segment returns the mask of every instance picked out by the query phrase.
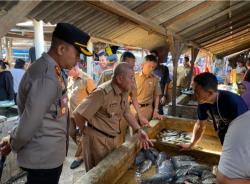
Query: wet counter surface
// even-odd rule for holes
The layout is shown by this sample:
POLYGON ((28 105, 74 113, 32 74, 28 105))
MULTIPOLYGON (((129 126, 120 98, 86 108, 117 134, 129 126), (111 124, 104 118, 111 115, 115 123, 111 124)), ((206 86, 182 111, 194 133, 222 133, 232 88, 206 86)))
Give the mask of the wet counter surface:
MULTIPOLYGON (((219 158, 221 151, 221 145, 218 139, 214 133, 208 132, 208 135, 204 135, 195 148, 189 151, 180 151, 180 148, 176 145, 172 143, 162 142, 159 141, 159 139, 154 143, 154 147, 160 151, 165 151, 168 155, 172 156, 177 155, 189 155, 195 158, 195 162, 196 161, 200 164, 205 164, 212 167, 217 165, 219 160, 219 158)), ((139 177, 136 173, 137 168, 134 164, 132 167, 128 169, 126 173, 115 183, 120 184, 138 184, 144 178, 150 176, 154 176, 156 173, 156 166, 154 165, 147 171, 139 177)), ((185 128, 185 124, 184 126, 184 130, 187 130, 191 127, 185 128)), ((191 132, 187 132, 185 133, 191 134, 191 132)), ((165 126, 166 129, 169 126, 165 126)))
MULTIPOLYGON (((139 151, 140 151, 136 136, 133 136, 128 140, 120 147, 115 150, 103 160, 95 167, 78 180, 75 184, 79 184, 83 183, 94 184, 133 184, 137 183, 135 175, 136 167, 134 164, 134 160, 139 151)), ((157 142, 154 143, 154 147, 159 151, 163 151, 171 156, 176 155, 189 155, 195 158, 195 161, 202 164, 203 163, 207 165, 212 166, 217 165, 219 160, 221 148, 218 137, 215 132, 211 123, 208 123, 203 137, 195 149, 190 151, 180 152, 180 148, 173 144, 157 142)), ((147 129, 148 134, 151 139, 156 139, 157 135, 160 132, 165 129, 171 129, 188 132, 192 132, 195 120, 174 117, 168 116, 165 120, 161 121, 154 120, 150 122, 152 128, 147 129)), ((153 167, 143 175, 143 177, 155 175, 155 167, 153 167)))

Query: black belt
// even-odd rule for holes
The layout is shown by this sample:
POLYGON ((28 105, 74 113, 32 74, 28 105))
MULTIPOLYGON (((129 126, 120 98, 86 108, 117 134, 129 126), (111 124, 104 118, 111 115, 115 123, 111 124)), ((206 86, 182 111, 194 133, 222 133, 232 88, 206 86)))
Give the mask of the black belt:
POLYGON ((102 134, 106 136, 107 137, 111 138, 115 138, 117 136, 113 136, 108 134, 107 133, 100 130, 96 128, 91 124, 88 123, 88 127, 89 127, 102 134))
POLYGON ((139 107, 145 107, 151 105, 149 104, 139 104, 139 107))

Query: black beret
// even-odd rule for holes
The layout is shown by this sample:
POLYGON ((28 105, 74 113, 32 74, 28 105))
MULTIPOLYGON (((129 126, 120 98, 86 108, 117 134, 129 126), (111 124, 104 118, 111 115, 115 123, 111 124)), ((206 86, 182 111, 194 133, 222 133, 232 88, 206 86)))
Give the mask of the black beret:
POLYGON ((52 37, 55 37, 60 39, 68 43, 73 45, 80 53, 82 53, 87 56, 92 56, 92 53, 87 49, 87 45, 90 38, 90 36, 86 33, 82 31, 76 27, 70 24, 66 23, 58 23, 52 35, 52 37))

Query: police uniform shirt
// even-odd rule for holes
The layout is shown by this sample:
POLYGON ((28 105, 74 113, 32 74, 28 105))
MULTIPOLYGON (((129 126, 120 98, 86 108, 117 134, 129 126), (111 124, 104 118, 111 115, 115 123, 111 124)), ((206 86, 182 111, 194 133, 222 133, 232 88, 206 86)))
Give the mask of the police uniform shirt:
MULTIPOLYGON (((122 92, 116 84, 111 81, 108 81, 97 88, 96 90, 83 100, 73 113, 75 118, 78 122, 84 117, 91 125, 97 129, 102 131, 111 136, 117 136, 120 132, 120 128, 119 123, 122 117, 125 113, 130 111, 128 101, 128 92, 122 92)), ((86 123, 83 120, 82 123, 86 123)))
POLYGON ((45 53, 43 53, 42 57, 29 67, 29 68, 23 77, 20 84, 17 102, 18 106, 20 119, 17 128, 15 128, 11 134, 11 146, 13 151, 17 152, 17 160, 20 167, 32 169, 50 169, 58 167, 63 164, 64 159, 66 155, 67 125, 68 115, 66 107, 61 104, 68 104, 65 100, 65 85, 59 67, 52 57, 45 53))
POLYGON ((161 95, 161 90, 159 84, 159 78, 152 74, 148 76, 144 75, 142 71, 135 73, 136 89, 135 88, 132 92, 133 95, 137 94, 137 97, 139 104, 152 104, 153 100, 153 96, 156 95, 158 96, 161 95))
POLYGON ((112 79, 113 71, 113 69, 106 69, 108 70, 104 70, 101 74, 98 82, 97 85, 98 86, 104 83, 105 82, 106 82, 112 79))
POLYGON ((85 97, 86 97, 95 89, 95 85, 93 80, 92 80, 90 76, 89 76, 85 73, 82 71, 78 71, 80 72, 79 76, 75 79, 72 78, 74 77, 69 77, 68 80, 68 90, 69 104, 70 114, 72 117, 72 113, 75 109, 85 97))

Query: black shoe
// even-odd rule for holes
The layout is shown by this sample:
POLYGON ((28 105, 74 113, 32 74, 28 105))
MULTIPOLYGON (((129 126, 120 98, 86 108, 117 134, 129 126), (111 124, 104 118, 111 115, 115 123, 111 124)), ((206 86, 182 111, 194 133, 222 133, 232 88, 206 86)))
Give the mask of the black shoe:
POLYGON ((71 165, 70 168, 73 169, 74 169, 80 166, 83 161, 84 160, 74 160, 71 165))

